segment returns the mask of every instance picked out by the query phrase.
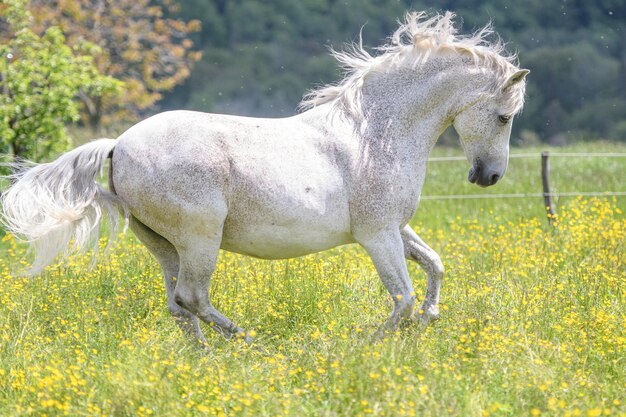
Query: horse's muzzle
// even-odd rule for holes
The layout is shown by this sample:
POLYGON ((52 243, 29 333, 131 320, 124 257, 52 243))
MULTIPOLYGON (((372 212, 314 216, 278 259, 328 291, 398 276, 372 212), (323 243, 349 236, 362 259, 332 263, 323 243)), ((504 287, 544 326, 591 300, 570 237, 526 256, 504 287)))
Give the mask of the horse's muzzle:
POLYGON ((485 187, 493 185, 501 178, 501 174, 493 170, 486 168, 482 161, 477 160, 472 168, 470 168, 468 175, 468 181, 476 184, 480 186, 485 187))

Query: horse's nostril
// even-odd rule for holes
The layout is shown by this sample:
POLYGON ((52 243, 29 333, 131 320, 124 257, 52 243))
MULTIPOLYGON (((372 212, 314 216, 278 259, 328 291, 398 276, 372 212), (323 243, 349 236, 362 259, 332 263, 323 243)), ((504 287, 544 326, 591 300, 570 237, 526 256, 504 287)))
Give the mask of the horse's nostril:
POLYGON ((491 177, 491 185, 495 184, 500 178, 501 177, 497 174, 493 174, 491 177))
POLYGON ((476 160, 471 169, 469 170, 468 179, 471 183, 475 183, 480 180, 479 179, 481 175, 481 164, 479 160, 476 160))

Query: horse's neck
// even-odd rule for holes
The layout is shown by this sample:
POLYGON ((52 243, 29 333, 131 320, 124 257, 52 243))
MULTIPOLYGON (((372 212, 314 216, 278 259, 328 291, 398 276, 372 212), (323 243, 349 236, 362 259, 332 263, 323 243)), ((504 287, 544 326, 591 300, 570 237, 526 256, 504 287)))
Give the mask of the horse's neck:
POLYGON ((364 111, 366 120, 361 139, 370 148, 384 148, 388 150, 383 156, 389 158, 396 151, 397 157, 421 164, 426 161, 439 136, 451 123, 456 113, 475 97, 470 91, 476 88, 477 78, 475 72, 470 71, 462 60, 446 57, 432 59, 418 69, 407 66, 372 77, 364 87, 363 93, 364 111))

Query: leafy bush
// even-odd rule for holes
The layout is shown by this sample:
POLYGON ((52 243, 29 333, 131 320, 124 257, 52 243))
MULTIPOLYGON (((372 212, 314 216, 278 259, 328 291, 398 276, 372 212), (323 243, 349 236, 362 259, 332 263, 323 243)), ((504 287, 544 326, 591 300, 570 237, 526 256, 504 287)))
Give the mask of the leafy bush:
POLYGON ((98 52, 97 48, 87 43, 75 48, 67 47, 62 30, 52 26, 40 37, 28 28, 30 16, 26 10, 24 0, 8 0, 0 15, 8 24, 12 35, 7 44, 0 45, 0 150, 12 158, 22 158, 36 160, 44 159, 67 148, 69 141, 65 128, 65 123, 78 120, 79 110, 75 99, 79 92, 94 94, 114 93, 120 91, 121 83, 110 77, 102 76, 94 66, 92 55, 98 52))

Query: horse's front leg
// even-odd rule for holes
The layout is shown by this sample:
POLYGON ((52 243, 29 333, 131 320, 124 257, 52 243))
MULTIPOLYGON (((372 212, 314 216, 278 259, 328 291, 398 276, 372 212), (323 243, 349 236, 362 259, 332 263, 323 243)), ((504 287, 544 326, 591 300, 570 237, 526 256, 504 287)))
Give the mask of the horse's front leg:
POLYGON ((399 228, 391 228, 381 231, 372 237, 362 238, 355 237, 368 253, 384 285, 389 292, 394 303, 394 308, 390 316, 377 332, 376 336, 381 336, 387 332, 395 330, 402 319, 410 317, 415 303, 415 294, 409 277, 406 263, 404 257, 404 250, 399 228))
POLYGON ((415 261, 423 268, 427 275, 427 288, 425 298, 419 308, 415 311, 414 320, 426 325, 430 322, 439 318, 438 302, 439 303, 440 290, 444 269, 439 255, 422 240, 408 224, 401 231, 405 257, 410 260, 415 261))

